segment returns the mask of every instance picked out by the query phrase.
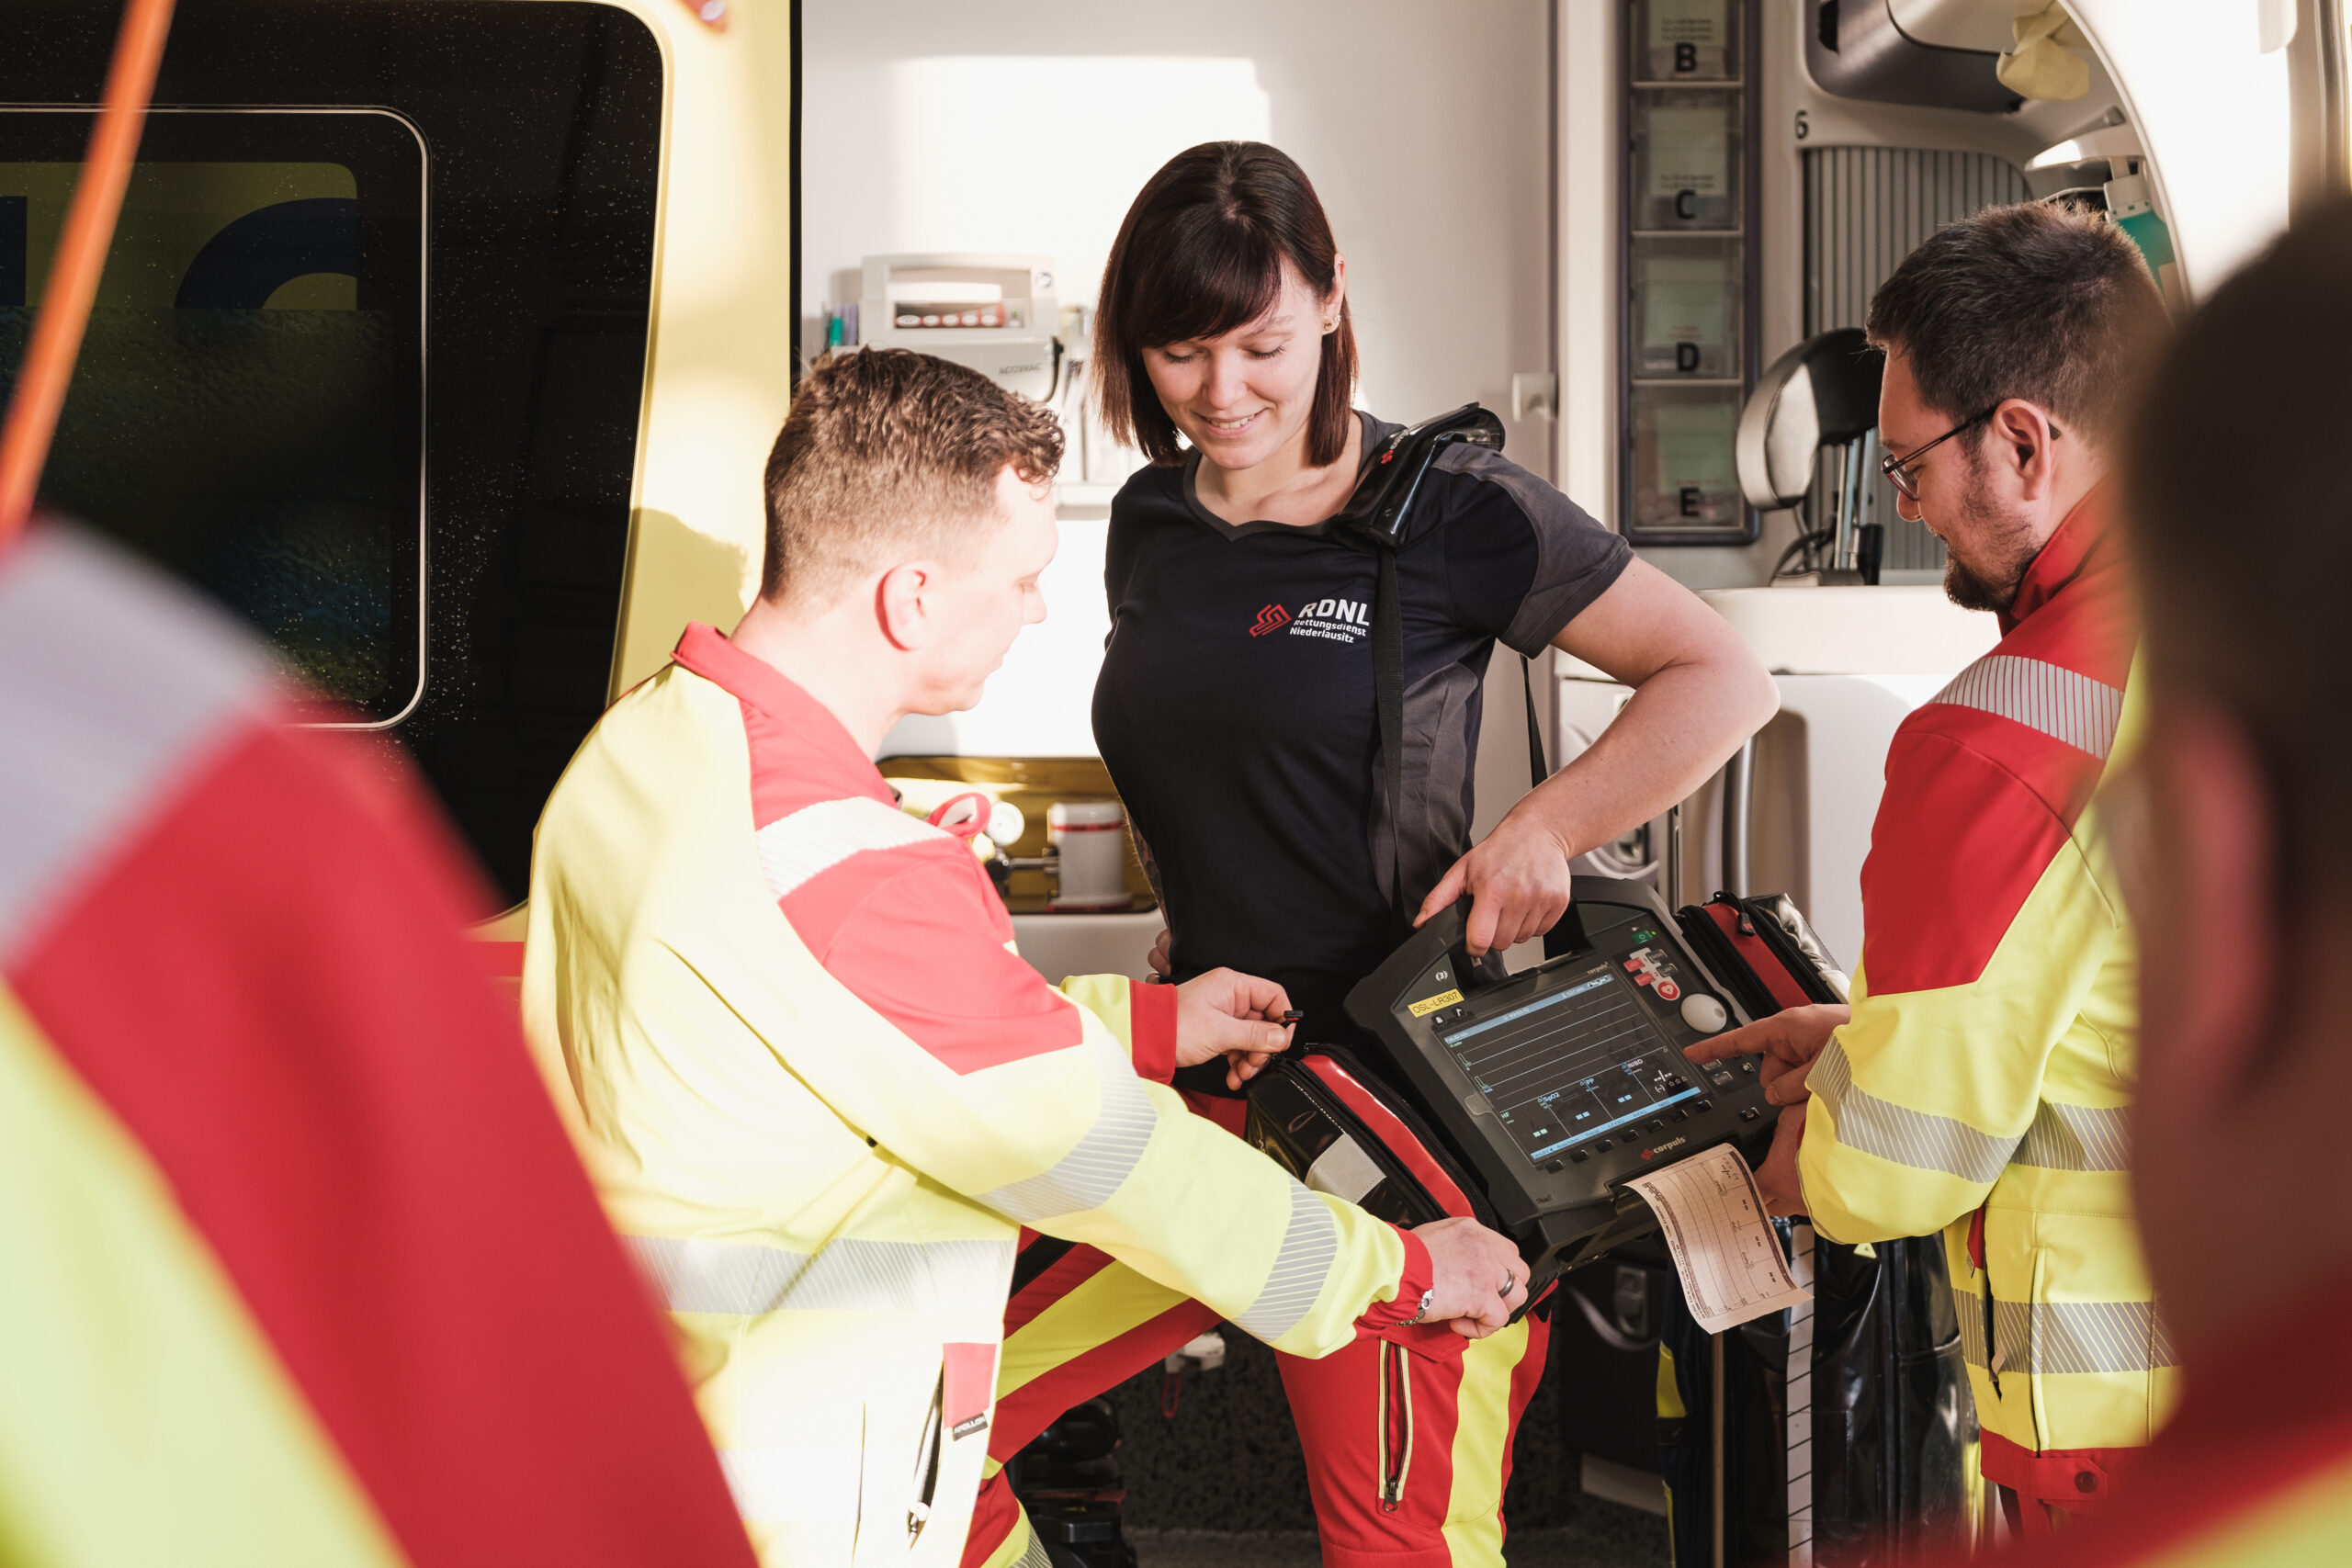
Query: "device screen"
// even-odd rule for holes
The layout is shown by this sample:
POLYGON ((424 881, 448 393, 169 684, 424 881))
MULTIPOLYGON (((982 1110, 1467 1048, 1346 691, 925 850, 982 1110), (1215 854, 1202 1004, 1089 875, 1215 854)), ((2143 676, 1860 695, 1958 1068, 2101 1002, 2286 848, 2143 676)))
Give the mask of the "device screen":
POLYGON ((1536 1161, 1702 1093, 1690 1065, 1657 1027, 1633 985, 1614 962, 1602 962, 1568 984, 1512 1010, 1440 1036, 1458 1066, 1486 1097, 1522 1152, 1536 1161))

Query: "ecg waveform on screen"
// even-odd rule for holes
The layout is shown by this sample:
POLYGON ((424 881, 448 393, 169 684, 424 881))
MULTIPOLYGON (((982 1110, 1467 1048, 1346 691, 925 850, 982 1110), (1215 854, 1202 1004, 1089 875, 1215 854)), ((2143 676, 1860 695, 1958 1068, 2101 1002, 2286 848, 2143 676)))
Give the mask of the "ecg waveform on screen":
POLYGON ((1652 1111, 1696 1096, 1684 1062, 1663 1040, 1622 977, 1604 970, 1592 979, 1443 1038, 1457 1061, 1489 1100, 1515 1141, 1532 1159, 1542 1159, 1564 1147, 1640 1120, 1652 1111))

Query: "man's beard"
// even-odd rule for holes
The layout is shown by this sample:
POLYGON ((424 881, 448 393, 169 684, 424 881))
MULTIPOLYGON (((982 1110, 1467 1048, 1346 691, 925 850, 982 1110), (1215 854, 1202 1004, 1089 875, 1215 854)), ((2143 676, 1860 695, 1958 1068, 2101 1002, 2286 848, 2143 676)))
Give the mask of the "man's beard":
MULTIPOLYGON (((1998 512, 1987 503, 1980 488, 1973 481, 1962 501, 1962 528, 1954 531, 1967 539, 1970 559, 1965 561, 1951 537, 1946 537, 1947 563, 1943 587, 1949 599, 1963 609, 2006 614, 2014 604, 2023 575, 2037 553, 2031 545, 2029 528, 2022 519, 1998 512)), ((1972 481, 1982 472, 1980 466, 1972 462, 1972 481)))

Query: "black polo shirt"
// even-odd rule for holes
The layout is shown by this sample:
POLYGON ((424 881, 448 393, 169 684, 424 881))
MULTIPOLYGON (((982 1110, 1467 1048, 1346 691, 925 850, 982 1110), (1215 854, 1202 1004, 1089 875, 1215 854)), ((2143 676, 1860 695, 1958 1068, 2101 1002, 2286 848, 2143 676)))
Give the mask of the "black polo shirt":
MULTIPOLYGON (((1370 637, 1376 560, 1321 525, 1227 525, 1197 501, 1197 453, 1182 466, 1144 469, 1113 502, 1105 581, 1113 624, 1092 706, 1097 746, 1161 875, 1179 979, 1223 965, 1274 978, 1307 1013, 1301 1040, 1355 1038, 1339 1008, 1348 987, 1384 958, 1398 929, 1388 901, 1392 847, 1380 761, 1370 637)), ((1619 577, 1630 548, 1550 485, 1494 452, 1456 444, 1433 466, 1397 560, 1407 689, 1403 852, 1408 913, 1470 844, 1473 778, 1487 664, 1496 640, 1532 656, 1619 577)), ((1396 427, 1365 417, 1365 452, 1396 427)))

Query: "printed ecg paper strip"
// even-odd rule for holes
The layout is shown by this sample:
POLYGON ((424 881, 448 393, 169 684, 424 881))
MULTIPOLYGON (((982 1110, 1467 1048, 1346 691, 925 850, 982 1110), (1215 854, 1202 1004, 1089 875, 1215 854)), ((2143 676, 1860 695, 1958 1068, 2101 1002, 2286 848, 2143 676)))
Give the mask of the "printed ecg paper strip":
POLYGON ((1765 1314, 1811 1300, 1811 1292, 1793 1280, 1749 1168, 1733 1146, 1724 1145, 1686 1160, 1631 1179, 1627 1184, 1649 1203, 1659 1221, 1694 1320, 1707 1332, 1714 1335, 1765 1314))

